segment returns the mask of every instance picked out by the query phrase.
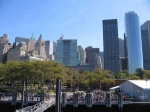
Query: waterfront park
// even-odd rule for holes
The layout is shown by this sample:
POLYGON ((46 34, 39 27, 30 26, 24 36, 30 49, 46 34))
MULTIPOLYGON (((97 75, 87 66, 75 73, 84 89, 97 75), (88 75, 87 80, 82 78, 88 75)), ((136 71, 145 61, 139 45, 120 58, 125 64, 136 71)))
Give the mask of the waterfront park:
MULTIPOLYGON (((51 108, 43 111, 48 112, 55 110, 56 111, 57 104, 60 104, 63 110, 67 111, 72 109, 72 112, 77 111, 79 112, 84 110, 80 107, 85 105, 87 109, 88 108, 90 112, 101 112, 98 110, 90 108, 99 108, 94 106, 100 105, 102 111, 104 106, 108 108, 112 111, 116 109, 116 105, 123 108, 121 104, 131 104, 131 100, 134 101, 134 98, 138 104, 145 105, 143 103, 139 103, 140 99, 131 97, 129 93, 127 95, 118 89, 118 88, 110 92, 110 88, 118 87, 117 79, 120 83, 120 84, 128 80, 144 80, 148 81, 150 77, 150 71, 144 70, 140 68, 137 69, 134 74, 130 74, 126 69, 122 71, 117 74, 114 74, 110 71, 96 68, 91 71, 76 70, 51 61, 28 61, 24 62, 16 61, 8 61, 4 64, 0 64, 0 101, 2 106, 6 102, 15 102, 13 106, 13 111, 28 107, 29 105, 32 106, 37 104, 43 102, 48 99, 52 99, 55 97, 56 99, 51 106, 55 108, 55 109, 51 108), (57 85, 56 81, 59 79, 62 82, 57 85), (71 105, 74 107, 67 107, 67 105, 71 105), (62 93, 58 95, 60 97, 56 97, 58 93, 62 93), (25 99, 29 102, 25 104, 25 99), (61 104, 57 102, 61 102, 61 104)), ((8 108, 6 104, 5 107, 0 106, 0 111, 5 112, 5 109, 1 111, 1 108, 8 108)), ((148 105, 148 99, 143 101, 148 105)), ((135 104, 131 106, 137 106, 137 103, 133 103, 135 104)), ((36 112, 41 112, 37 110, 36 112)))

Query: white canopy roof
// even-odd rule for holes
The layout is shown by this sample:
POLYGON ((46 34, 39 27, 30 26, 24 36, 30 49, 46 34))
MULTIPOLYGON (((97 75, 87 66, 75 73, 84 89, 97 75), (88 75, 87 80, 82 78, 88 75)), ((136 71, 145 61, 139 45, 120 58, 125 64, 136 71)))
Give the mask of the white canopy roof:
POLYGON ((110 90, 113 90, 119 88, 119 86, 113 86, 115 87, 111 87, 110 90))
POLYGON ((150 90, 150 80, 127 80, 134 84, 144 89, 148 88, 147 89, 149 88, 150 90))

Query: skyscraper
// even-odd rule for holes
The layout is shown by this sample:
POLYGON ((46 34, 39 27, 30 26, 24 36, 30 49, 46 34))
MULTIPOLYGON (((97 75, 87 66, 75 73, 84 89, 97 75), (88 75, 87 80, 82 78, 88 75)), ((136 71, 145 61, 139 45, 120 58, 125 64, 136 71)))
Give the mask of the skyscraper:
POLYGON ((143 68, 143 60, 142 49, 141 34, 140 28, 139 17, 135 12, 127 12, 125 15, 125 30, 126 30, 125 34, 127 46, 128 61, 128 65, 129 73, 135 73, 135 70, 138 68, 143 68))
POLYGON ((149 70, 150 70, 150 20, 148 21, 147 21, 142 25, 141 26, 141 31, 142 43, 143 57, 143 63, 144 69, 149 70))
POLYGON ((56 50, 54 54, 55 59, 53 60, 56 62, 60 62, 58 63, 63 64, 67 66, 75 66, 81 64, 81 63, 78 50, 77 47, 77 40, 73 39, 63 39, 63 37, 60 37, 59 41, 58 39, 57 42, 56 50))
POLYGON ((124 41, 124 40, 120 38, 119 39, 119 57, 120 57, 124 58, 125 56, 124 41))
POLYGON ((104 45, 103 43, 104 47, 104 69, 106 70, 110 70, 114 73, 118 73, 120 71, 119 58, 119 49, 118 34, 118 30, 117 19, 112 19, 110 20, 103 20, 103 41, 104 45))
POLYGON ((85 51, 81 46, 78 46, 78 51, 80 56, 81 64, 84 65, 85 63, 85 54, 86 56, 85 51))
POLYGON ((99 48, 92 48, 92 46, 87 47, 85 48, 86 54, 86 64, 88 64, 92 67, 95 68, 102 68, 102 66, 99 50, 100 52, 99 48))
POLYGON ((125 53, 126 55, 125 50, 126 50, 125 47, 125 40, 124 40, 120 38, 119 39, 119 54, 120 68, 122 70, 127 70, 127 61, 126 56, 125 53))

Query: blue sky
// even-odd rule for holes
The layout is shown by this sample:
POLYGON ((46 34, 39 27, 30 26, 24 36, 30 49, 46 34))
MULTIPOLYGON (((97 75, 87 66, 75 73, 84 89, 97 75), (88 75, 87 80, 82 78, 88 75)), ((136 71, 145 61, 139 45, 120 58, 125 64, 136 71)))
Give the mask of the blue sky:
POLYGON ((9 38, 9 42, 14 43, 15 37, 19 36, 27 38, 31 37, 34 31, 34 36, 37 40, 40 34, 42 34, 44 40, 48 40, 57 41, 61 35, 64 35, 64 39, 78 39, 78 45, 80 45, 84 48, 88 46, 98 47, 103 52, 103 41, 102 20, 107 19, 118 19, 118 30, 119 38, 123 38, 124 28, 124 14, 129 11, 135 11, 140 17, 140 23, 143 24, 146 20, 150 20, 150 0, 0 0, 0 38, 4 34, 8 34, 9 38))

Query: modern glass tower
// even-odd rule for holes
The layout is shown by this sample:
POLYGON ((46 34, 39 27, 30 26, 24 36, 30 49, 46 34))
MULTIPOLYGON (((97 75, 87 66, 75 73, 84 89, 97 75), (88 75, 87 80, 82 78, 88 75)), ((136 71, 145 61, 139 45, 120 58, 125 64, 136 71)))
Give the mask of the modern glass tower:
POLYGON ((141 26, 141 30, 142 42, 143 58, 143 65, 145 70, 150 70, 150 20, 148 21, 147 21, 141 26))
POLYGON ((118 73, 120 71, 119 56, 119 47, 118 34, 118 30, 117 19, 112 19, 110 20, 103 20, 103 41, 104 45, 103 43, 104 47, 104 69, 106 70, 110 70, 114 73, 118 73))
POLYGON ((128 12, 126 13, 125 14, 125 30, 126 30, 125 34, 127 46, 128 60, 128 69, 130 74, 135 73, 135 70, 138 68, 143 68, 143 58, 142 49, 141 34, 140 28, 139 17, 135 12, 128 12))
POLYGON ((73 66, 80 65, 81 63, 80 56, 79 58, 79 53, 77 47, 77 40, 75 39, 63 39, 63 37, 61 37, 59 38, 61 39, 57 40, 57 44, 55 54, 54 52, 55 57, 54 61, 67 66, 73 66))

